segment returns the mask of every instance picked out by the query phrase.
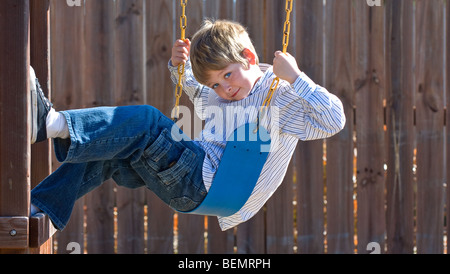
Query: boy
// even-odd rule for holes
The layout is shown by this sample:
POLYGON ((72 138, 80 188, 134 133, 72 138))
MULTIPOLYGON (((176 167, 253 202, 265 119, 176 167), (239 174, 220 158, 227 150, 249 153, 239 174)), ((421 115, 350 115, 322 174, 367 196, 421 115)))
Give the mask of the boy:
POLYGON ((55 112, 40 90, 38 83, 32 85, 37 87, 35 93, 39 108, 35 111, 41 119, 35 122, 38 136, 33 142, 54 138, 56 157, 64 164, 32 191, 32 213, 41 210, 48 214, 57 229, 63 230, 68 221, 75 201, 111 177, 120 185, 132 188, 146 186, 171 207, 182 212, 193 210, 202 202, 210 187, 226 145, 226 137, 238 127, 246 123, 255 121, 275 75, 282 79, 273 97, 267 116, 261 123, 277 141, 277 147, 270 152, 254 190, 247 202, 237 213, 228 217, 218 217, 221 230, 226 230, 246 221, 256 214, 275 191, 282 181, 298 141, 330 137, 340 131, 346 124, 342 104, 338 98, 316 84, 300 71, 294 58, 289 54, 275 52, 274 67, 261 72, 258 58, 247 32, 240 24, 228 21, 206 21, 190 41, 177 40, 173 47, 169 67, 174 83, 178 82, 177 66, 185 62, 184 90, 194 104, 197 115, 206 122, 204 129, 195 141, 189 140, 173 122, 151 106, 135 106, 99 108, 55 112))

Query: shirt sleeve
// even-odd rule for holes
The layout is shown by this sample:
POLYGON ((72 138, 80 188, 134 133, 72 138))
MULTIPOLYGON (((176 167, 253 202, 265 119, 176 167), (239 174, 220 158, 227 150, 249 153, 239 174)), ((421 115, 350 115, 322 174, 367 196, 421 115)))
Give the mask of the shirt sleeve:
MULTIPOLYGON (((195 78, 193 74, 190 60, 188 60, 185 66, 185 73, 182 82, 183 86, 183 90, 189 98, 193 104, 196 112, 200 119, 205 120, 205 111, 208 101, 208 97, 211 89, 199 83, 195 78)), ((171 74, 171 79, 175 85, 177 85, 179 76, 178 73, 178 68, 172 65, 171 61, 169 61, 168 67, 171 74)))
POLYGON ((332 136, 342 130, 345 126, 346 120, 342 103, 339 98, 322 87, 314 83, 306 74, 302 73, 292 85, 285 84, 281 86, 275 98, 275 104, 278 108, 279 114, 279 126, 282 133, 293 135, 303 141, 327 138, 332 136))

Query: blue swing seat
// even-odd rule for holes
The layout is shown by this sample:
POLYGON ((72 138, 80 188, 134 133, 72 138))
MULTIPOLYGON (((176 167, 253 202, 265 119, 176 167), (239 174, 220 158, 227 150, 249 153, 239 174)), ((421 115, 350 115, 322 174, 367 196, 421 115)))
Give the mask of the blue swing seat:
POLYGON ((256 123, 250 123, 237 128, 231 136, 227 140, 227 144, 217 172, 216 173, 209 191, 203 202, 195 209, 189 212, 181 212, 189 214, 217 216, 226 217, 234 214, 242 208, 251 195, 260 175, 269 153, 271 141, 270 136, 266 129, 260 126, 258 130, 256 123))

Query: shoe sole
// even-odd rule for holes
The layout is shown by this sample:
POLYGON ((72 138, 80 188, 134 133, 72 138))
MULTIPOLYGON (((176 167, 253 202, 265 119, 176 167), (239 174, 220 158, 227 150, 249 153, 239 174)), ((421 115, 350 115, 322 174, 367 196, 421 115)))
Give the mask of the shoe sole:
POLYGON ((35 143, 37 139, 37 110, 37 99, 36 78, 34 70, 30 66, 30 81, 31 111, 31 144, 35 143))

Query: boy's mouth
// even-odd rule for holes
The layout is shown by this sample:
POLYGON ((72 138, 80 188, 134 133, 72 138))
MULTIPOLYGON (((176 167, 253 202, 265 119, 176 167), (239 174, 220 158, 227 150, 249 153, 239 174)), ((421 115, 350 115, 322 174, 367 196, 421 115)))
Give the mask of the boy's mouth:
POLYGON ((233 98, 239 93, 240 89, 240 88, 230 97, 233 98))

